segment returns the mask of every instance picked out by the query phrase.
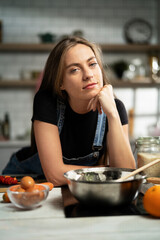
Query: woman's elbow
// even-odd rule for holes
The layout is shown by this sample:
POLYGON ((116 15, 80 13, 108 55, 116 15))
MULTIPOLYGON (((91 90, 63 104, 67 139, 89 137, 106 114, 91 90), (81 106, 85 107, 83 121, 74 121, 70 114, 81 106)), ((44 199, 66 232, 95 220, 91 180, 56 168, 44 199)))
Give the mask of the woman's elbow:
POLYGON ((60 174, 56 175, 58 174, 54 174, 50 176, 49 175, 47 176, 46 174, 46 177, 47 181, 53 183, 54 186, 60 186, 68 184, 67 183, 66 179, 64 178, 63 174, 60 174))

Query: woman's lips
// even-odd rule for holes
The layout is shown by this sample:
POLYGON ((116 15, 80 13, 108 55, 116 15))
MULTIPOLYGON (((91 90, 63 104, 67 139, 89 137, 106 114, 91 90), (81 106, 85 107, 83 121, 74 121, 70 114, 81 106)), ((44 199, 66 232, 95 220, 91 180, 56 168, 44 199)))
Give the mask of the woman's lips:
POLYGON ((93 83, 89 84, 82 89, 90 89, 94 88, 97 84, 98 83, 93 83))

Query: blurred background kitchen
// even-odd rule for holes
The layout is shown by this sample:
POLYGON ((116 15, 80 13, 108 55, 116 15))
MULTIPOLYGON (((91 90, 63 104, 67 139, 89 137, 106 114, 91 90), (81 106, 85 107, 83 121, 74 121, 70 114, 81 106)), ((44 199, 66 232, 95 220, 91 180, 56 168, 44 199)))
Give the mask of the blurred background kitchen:
POLYGON ((131 142, 134 146, 134 140, 140 136, 156 136, 160 135, 160 26, 160 0, 120 0, 116 1, 110 0, 80 0, 82 1, 68 0, 0 0, 0 172, 8 160, 12 152, 30 143, 30 134, 33 97, 38 88, 39 79, 49 53, 56 42, 66 35, 77 35, 82 36, 100 45, 103 54, 104 64, 110 80, 113 85, 116 96, 124 102, 128 113, 130 125, 129 132, 131 142))

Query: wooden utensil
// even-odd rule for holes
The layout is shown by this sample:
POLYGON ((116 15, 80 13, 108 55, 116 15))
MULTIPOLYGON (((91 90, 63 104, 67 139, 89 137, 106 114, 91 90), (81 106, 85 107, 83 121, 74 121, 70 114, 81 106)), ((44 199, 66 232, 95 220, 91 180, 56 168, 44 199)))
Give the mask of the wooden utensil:
POLYGON ((147 183, 160 184, 160 177, 150 177, 146 179, 147 181, 147 183))
POLYGON ((7 189, 7 187, 3 187, 5 188, 0 188, 0 193, 5 193, 7 189))
POLYGON ((132 176, 136 175, 137 173, 141 172, 146 169, 160 162, 160 159, 157 159, 153 161, 135 170, 127 175, 120 178, 115 181, 119 181, 117 182, 125 180, 132 176))

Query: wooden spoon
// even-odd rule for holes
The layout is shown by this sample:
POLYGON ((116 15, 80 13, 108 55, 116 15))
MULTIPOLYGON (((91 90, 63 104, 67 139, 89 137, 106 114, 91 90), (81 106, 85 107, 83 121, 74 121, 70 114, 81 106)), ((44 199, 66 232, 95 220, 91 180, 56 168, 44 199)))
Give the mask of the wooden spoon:
POLYGON ((125 180, 127 179, 132 176, 133 176, 142 171, 158 163, 159 161, 160 163, 160 159, 155 159, 157 160, 154 160, 151 162, 135 170, 127 175, 120 178, 115 181, 119 181, 117 182, 125 180))

